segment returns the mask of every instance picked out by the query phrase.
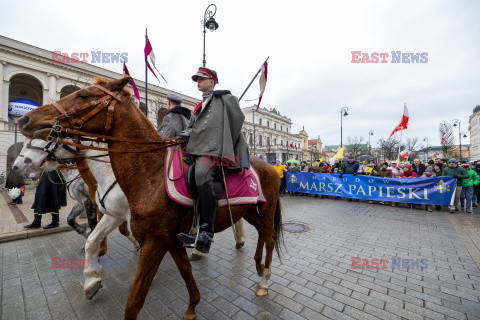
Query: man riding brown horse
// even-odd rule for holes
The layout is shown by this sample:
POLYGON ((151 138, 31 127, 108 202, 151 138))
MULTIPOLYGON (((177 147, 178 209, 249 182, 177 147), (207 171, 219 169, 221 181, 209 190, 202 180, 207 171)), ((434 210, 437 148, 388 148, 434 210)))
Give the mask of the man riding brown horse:
POLYGON ((214 187, 214 179, 223 173, 223 169, 235 169, 250 168, 248 148, 241 130, 245 116, 240 108, 238 99, 226 90, 213 90, 218 81, 217 73, 212 69, 200 67, 197 73, 192 76, 192 80, 196 82, 199 90, 203 93, 203 100, 195 108, 187 129, 180 134, 178 138, 188 140, 186 152, 192 155, 196 156, 194 177, 198 193, 196 206, 200 218, 198 240, 196 235, 180 233, 176 237, 189 247, 196 242, 196 249, 201 252, 208 253, 213 239, 215 218, 218 207, 217 199, 222 195, 216 193, 214 187))

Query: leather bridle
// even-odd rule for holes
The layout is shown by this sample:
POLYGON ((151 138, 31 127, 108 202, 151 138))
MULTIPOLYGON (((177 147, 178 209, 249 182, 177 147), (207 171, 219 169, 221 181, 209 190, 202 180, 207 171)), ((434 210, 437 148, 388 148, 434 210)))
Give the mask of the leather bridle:
POLYGON ((113 92, 97 84, 93 85, 107 94, 98 99, 77 107, 70 111, 65 111, 63 107, 55 101, 51 104, 59 111, 61 115, 55 118, 55 122, 47 138, 48 141, 67 148, 68 151, 84 158, 90 158, 79 153, 79 149, 87 149, 100 151, 130 153, 135 153, 150 152, 181 144, 186 141, 175 138, 165 139, 158 141, 140 141, 132 139, 114 137, 108 135, 113 126, 114 113, 116 103, 121 101, 124 94, 123 92, 113 92), (107 118, 103 134, 97 134, 81 131, 82 126, 105 108, 107 108, 107 118), (124 149, 112 148, 94 147, 92 142, 107 142, 109 141, 115 141, 146 145, 150 145, 149 147, 124 149), (73 128, 64 128, 60 123, 66 119, 73 128), (89 109, 87 113, 80 117, 76 114, 89 109), (81 141, 91 141, 91 145, 82 144, 81 141), (67 137, 63 135, 68 135, 68 137, 73 139, 73 142, 65 140, 67 137), (73 150, 71 147, 77 148, 73 150))

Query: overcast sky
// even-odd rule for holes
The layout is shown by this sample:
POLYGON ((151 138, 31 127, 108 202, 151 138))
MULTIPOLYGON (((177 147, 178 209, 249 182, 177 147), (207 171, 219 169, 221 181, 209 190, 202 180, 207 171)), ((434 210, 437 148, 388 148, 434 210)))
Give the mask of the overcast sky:
MULTIPOLYGON (((428 137, 431 145, 440 145, 438 126, 441 121, 461 120, 462 130, 468 130, 468 119, 476 105, 480 105, 480 1, 417 1, 244 1, 216 1, 218 30, 206 34, 206 65, 219 72, 219 89, 228 89, 239 97, 265 59, 270 55, 268 82, 262 103, 263 107, 274 107, 293 121, 293 132, 298 132, 304 126, 311 140, 319 135, 325 145, 340 144, 340 107, 349 107, 349 116, 344 119, 344 144, 347 136, 362 136, 368 141, 368 130, 374 129, 372 144, 376 145, 378 139, 387 137, 400 120, 406 102, 412 119, 403 137, 428 137), (389 63, 351 63, 352 51, 390 53, 389 63), (428 53, 428 63, 391 63, 391 51, 428 53)), ((145 79, 143 52, 146 26, 157 60, 157 67, 169 82, 160 86, 199 98, 200 94, 190 77, 202 63, 203 35, 201 21, 209 2, 199 0, 179 1, 46 1, 17 0, 2 4, 0 15, 0 34, 47 50, 67 52, 128 52, 128 67, 135 78, 145 79)), ((259 92, 257 80, 243 99, 254 99, 259 92)), ((122 72, 122 64, 97 64, 115 72, 122 72)), ((150 73, 148 82, 160 84, 150 73)), ((241 101, 242 108, 253 103, 241 101)), ((462 142, 469 143, 469 137, 462 142)))

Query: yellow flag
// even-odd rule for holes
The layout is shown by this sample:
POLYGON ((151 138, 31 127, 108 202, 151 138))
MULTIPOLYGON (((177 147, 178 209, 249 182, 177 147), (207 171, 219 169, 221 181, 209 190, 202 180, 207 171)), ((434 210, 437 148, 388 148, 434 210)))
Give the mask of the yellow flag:
POLYGON ((323 162, 323 158, 324 157, 320 158, 320 162, 323 162))
POLYGON ((341 159, 345 156, 342 155, 344 154, 344 150, 345 146, 342 146, 342 147, 337 153, 334 158, 335 159, 341 159))

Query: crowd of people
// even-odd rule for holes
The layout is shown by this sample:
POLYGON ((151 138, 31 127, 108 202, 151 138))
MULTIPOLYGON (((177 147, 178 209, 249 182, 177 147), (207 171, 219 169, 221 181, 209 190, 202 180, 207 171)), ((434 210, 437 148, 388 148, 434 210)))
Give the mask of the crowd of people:
MULTIPOLYGON (((449 212, 464 211, 469 214, 472 213, 472 207, 477 207, 477 201, 480 202, 480 162, 471 163, 464 161, 460 164, 454 159, 450 159, 438 158, 434 160, 430 160, 425 164, 418 159, 411 161, 402 162, 385 160, 377 162, 373 160, 360 162, 355 160, 354 157, 348 157, 348 161, 343 162, 337 159, 331 164, 318 160, 310 164, 305 161, 298 163, 281 163, 278 159, 274 167, 281 179, 280 186, 280 196, 282 197, 288 193, 292 195, 308 196, 308 193, 292 192, 286 190, 286 171, 335 174, 339 174, 340 179, 345 174, 375 176, 385 178, 395 178, 414 179, 420 177, 428 177, 453 176, 457 181, 453 205, 447 207, 449 212)), ((432 212, 434 208, 437 210, 442 210, 441 205, 426 205, 426 210, 432 212)), ((398 206, 397 202, 391 202, 391 206, 398 206)), ((328 198, 328 195, 320 195, 321 198, 328 198)), ((359 201, 359 199, 353 199, 349 198, 349 201, 359 201)), ((412 207, 419 206, 414 204, 408 204, 412 207)), ((337 200, 341 197, 335 196, 334 199, 337 200)), ((372 199, 368 203, 375 203, 372 199)), ((384 202, 378 202, 381 204, 387 204, 384 202)), ((315 193, 315 197, 320 196, 315 193)))

